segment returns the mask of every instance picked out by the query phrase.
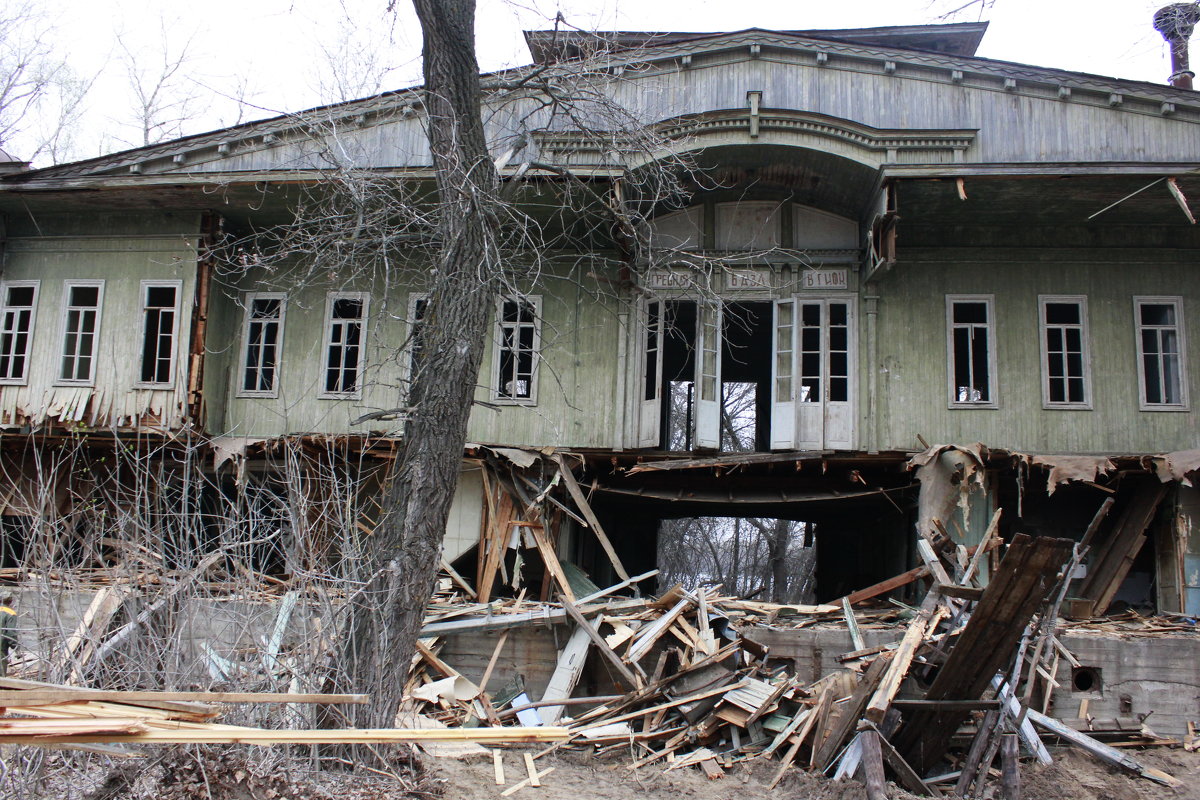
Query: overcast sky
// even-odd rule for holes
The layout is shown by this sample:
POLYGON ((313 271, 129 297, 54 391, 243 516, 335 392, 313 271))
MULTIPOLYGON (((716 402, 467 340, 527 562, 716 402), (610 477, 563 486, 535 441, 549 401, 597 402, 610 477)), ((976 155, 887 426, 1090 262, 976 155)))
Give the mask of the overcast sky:
MULTIPOLYGON (((75 144, 79 158, 137 143, 135 130, 123 125, 130 105, 125 48, 151 73, 162 63, 164 43, 172 59, 187 45, 186 83, 197 97, 184 132, 197 133, 247 119, 300 110, 332 99, 328 80, 322 80, 320 66, 327 61, 324 51, 349 53, 362 64, 391 67, 380 89, 401 88, 419 81, 420 32, 406 0, 398 0, 398 14, 385 14, 386 0, 205 0, 193 3, 160 0, 35 0, 55 25, 54 43, 84 77, 97 76, 89 101, 86 132, 75 144), (231 97, 244 96, 254 107, 239 109, 231 97)), ((478 0, 478 51, 481 68, 487 71, 528 63, 529 56, 520 33, 523 28, 547 28, 559 10, 570 24, 587 29, 720 31, 757 27, 771 29, 846 28, 930 23, 969 0, 686 0, 558 0, 478 0)), ((1151 16, 1164 0, 997 0, 981 12, 976 4, 952 21, 990 21, 979 56, 1153 82, 1165 82, 1170 66, 1165 44, 1151 26, 1151 16)))

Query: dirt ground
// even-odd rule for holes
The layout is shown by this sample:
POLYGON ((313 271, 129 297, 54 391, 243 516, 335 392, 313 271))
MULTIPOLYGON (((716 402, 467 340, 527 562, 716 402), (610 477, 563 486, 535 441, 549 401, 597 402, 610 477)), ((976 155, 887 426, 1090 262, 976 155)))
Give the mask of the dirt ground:
MULTIPOLYGON (((543 780, 543 787, 521 789, 510 797, 532 800, 624 800, 635 796, 647 800, 678 800, 683 797, 710 800, 773 800, 786 797, 801 800, 860 800, 866 796, 862 784, 855 781, 834 782, 792 769, 773 792, 767 788, 779 764, 774 760, 733 767, 722 779, 710 780, 695 766, 665 772, 662 767, 647 766, 631 772, 627 755, 599 759, 573 753, 538 759, 539 769, 554 768, 543 780)), ((1181 780, 1182 785, 1175 789, 1113 770, 1077 750, 1053 750, 1054 763, 1046 767, 1022 762, 1022 800, 1160 800, 1166 798, 1200 800, 1200 753, 1187 753, 1180 749, 1147 750, 1136 753, 1136 758, 1181 780)), ((472 800, 499 796, 504 787, 495 786, 492 761, 462 763, 441 759, 428 759, 431 775, 442 789, 445 800, 472 800)), ((504 750, 504 763, 509 786, 526 775, 518 750, 504 750)), ((889 784, 889 797, 893 800, 908 800, 915 796, 889 784)))
MULTIPOLYGON (((491 758, 463 761, 425 756, 422 769, 404 772, 401 780, 385 776, 312 771, 307 762, 278 753, 268 758, 247 759, 244 749, 221 750, 201 767, 195 751, 154 755, 115 763, 55 754, 46 757, 37 780, 15 782, 24 764, 11 747, 0 754, 6 773, 0 794, 5 800, 443 800, 477 800, 500 797, 503 791, 526 776, 522 748, 502 749, 506 786, 496 786, 491 758)), ((632 772, 628 754, 613 753, 602 758, 569 751, 538 759, 539 772, 552 768, 538 788, 525 787, 508 796, 528 800, 678 800, 695 797, 699 800, 860 800, 866 796, 862 784, 855 781, 834 782, 792 769, 773 792, 767 788, 778 766, 778 761, 751 762, 733 767, 722 779, 710 780, 695 766, 666 771, 662 766, 646 766, 632 772)), ((1162 748, 1133 752, 1136 758, 1181 780, 1180 787, 1170 788, 1108 768, 1081 752, 1068 749, 1053 750, 1054 763, 1047 767, 1022 762, 1022 800, 1200 800, 1200 754, 1162 748)), ((911 800, 916 797, 889 784, 891 800, 911 800)))

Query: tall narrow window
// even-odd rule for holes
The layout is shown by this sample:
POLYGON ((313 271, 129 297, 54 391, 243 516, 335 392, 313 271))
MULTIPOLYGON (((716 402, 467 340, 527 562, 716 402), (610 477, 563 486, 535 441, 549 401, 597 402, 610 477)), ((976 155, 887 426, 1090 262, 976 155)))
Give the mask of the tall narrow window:
POLYGON ((1135 297, 1135 320, 1138 338, 1139 376, 1141 395, 1141 407, 1146 410, 1185 410, 1187 406, 1184 332, 1182 318, 1182 297, 1135 297))
POLYGON ((993 327, 992 296, 947 296, 949 398, 951 407, 996 407, 995 394, 995 360, 993 327))
POLYGON ((1039 300, 1044 405, 1048 408, 1074 408, 1085 409, 1091 407, 1086 298, 1079 296, 1041 296, 1039 300))
POLYGON ((143 384, 163 385, 172 383, 173 377, 177 335, 178 299, 181 288, 181 282, 159 283, 143 282, 141 286, 142 300, 142 350, 139 382, 143 384))
POLYGON ((495 341, 493 399, 527 403, 536 402, 537 351, 539 347, 541 318, 540 311, 540 297, 506 297, 499 300, 497 316, 497 332, 495 341))
POLYGON ((64 286, 63 335, 62 357, 59 376, 60 382, 75 384, 90 384, 94 381, 95 355, 103 297, 104 281, 67 281, 64 286))
POLYGON ((330 293, 327 299, 326 320, 326 342, 321 395, 325 397, 345 397, 358 396, 361 392, 363 352, 366 316, 369 299, 366 293, 330 293))
POLYGON ((278 374, 282 341, 286 296, 278 293, 250 293, 246 298, 243 332, 244 349, 240 383, 238 393, 242 396, 276 397, 278 393, 278 374))
POLYGON ((28 377, 28 364, 31 348, 39 285, 39 281, 0 282, 0 297, 3 303, 0 321, 0 384, 25 384, 28 377))

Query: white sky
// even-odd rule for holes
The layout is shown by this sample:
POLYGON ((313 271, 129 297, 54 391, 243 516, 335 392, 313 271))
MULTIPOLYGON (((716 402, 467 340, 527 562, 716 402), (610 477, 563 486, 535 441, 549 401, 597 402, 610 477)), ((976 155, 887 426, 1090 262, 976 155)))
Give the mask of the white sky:
MULTIPOLYGON (((87 157, 139 143, 133 130, 121 124, 131 105, 119 37, 149 67, 162 58, 164 35, 173 54, 191 37, 187 72, 200 99, 184 133, 198 133, 238 121, 236 104, 220 96, 235 94, 239 75, 248 85, 248 99, 258 107, 244 114, 244 120, 304 109, 330 99, 319 91, 318 66, 323 63, 322 48, 335 48, 344 35, 352 42, 351 52, 393 68, 382 88, 400 88, 419 82, 420 31, 406 0, 398 0, 399 12, 394 18, 385 13, 386 0, 121 0, 35 0, 56 25, 55 44, 84 77, 98 76, 89 99, 85 133, 77 140, 77 157, 87 157)), ((529 62, 520 30, 547 27, 559 9, 570 24, 587 29, 719 31, 756 27, 771 29, 845 28, 929 23, 968 0, 771 0, 515 0, 478 0, 478 51, 481 68, 488 71, 529 62)), ((1170 67, 1166 45, 1150 25, 1153 12, 1167 0, 997 0, 981 16, 991 23, 978 55, 992 58, 1140 80, 1164 83, 1170 67)), ((981 14, 974 7, 953 21, 975 21, 981 14)))

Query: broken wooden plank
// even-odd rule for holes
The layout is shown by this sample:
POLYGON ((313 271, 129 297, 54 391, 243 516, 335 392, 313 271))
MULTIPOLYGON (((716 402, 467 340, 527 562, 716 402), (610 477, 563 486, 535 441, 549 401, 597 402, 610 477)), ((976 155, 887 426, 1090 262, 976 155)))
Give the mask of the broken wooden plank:
MULTIPOLYGON (((55 737, 54 742, 79 743, 157 742, 162 743, 243 743, 276 744, 357 743, 441 741, 504 742, 536 742, 565 740, 569 735, 568 729, 558 727, 526 727, 419 729, 341 729, 319 730, 276 730, 200 725, 190 728, 168 729, 149 729, 141 733, 123 734, 77 734, 55 737)), ((9 736, 0 731, 0 740, 12 744, 47 744, 46 738, 20 735, 9 736)))
POLYGON ((925 566, 920 566, 886 580, 853 592, 844 598, 852 604, 876 597, 882 594, 904 586, 929 575, 929 569, 925 566))
POLYGON ((628 661, 635 663, 642 658, 692 602, 690 598, 685 597, 677 602, 672 608, 653 623, 647 627, 646 631, 640 634, 630 647, 626 657, 628 661))
POLYGON ((1145 482, 1137 486, 1135 493, 1106 540, 1101 547, 1092 549, 1098 554, 1091 565, 1088 574, 1080 588, 1080 596, 1092 600, 1091 616, 1099 616, 1105 613, 1146 540, 1145 533, 1159 505, 1166 494, 1170 485, 1160 483, 1155 479, 1147 478, 1145 482))
POLYGON ((549 767, 524 780, 508 788, 501 793, 501 797, 506 797, 525 787, 530 786, 533 778, 540 780, 548 775, 555 770, 555 767, 549 767))
POLYGON ((1033 709, 1028 709, 1027 716, 1035 725, 1056 735, 1102 761, 1131 773, 1168 786, 1178 786, 1182 782, 1160 770, 1147 767, 1132 757, 1081 732, 1076 731, 1058 720, 1040 713, 1033 709))
POLYGON ((838 752, 849 735, 856 727, 868 703, 883 680, 893 657, 889 652, 877 657, 868 668, 855 690, 841 710, 830 733, 815 750, 814 764, 822 773, 831 766, 838 752))
POLYGON ((26 707, 97 701, 124 703, 135 705, 145 702, 251 703, 256 704, 281 704, 294 703, 317 704, 364 704, 369 702, 369 694, 327 694, 315 693, 305 694, 238 692, 206 692, 97 690, 71 688, 59 690, 36 689, 15 691, 11 690, 0 690, 0 707, 22 706, 26 707))
MULTIPOLYGON (((1003 665, 1009 662, 1033 613, 1054 587, 1060 570, 1073 550, 1074 541, 1017 534, 965 627, 938 672, 924 699, 932 700, 980 698, 1003 665)), ((927 773, 941 757, 966 712, 959 711, 919 710, 910 714, 893 740, 897 749, 920 775, 927 773)))
POLYGON ((936 587, 927 594, 917 615, 910 623, 900 644, 894 652, 886 673, 864 709, 864 717, 877 725, 883 721, 891 702, 898 692, 919 647, 933 631, 946 611, 940 600, 940 593, 936 587))
POLYGON ((587 521, 588 525, 597 538, 609 559, 617 575, 624 580, 629 580, 629 576, 616 553, 607 535, 583 494, 575 478, 571 469, 566 463, 561 453, 554 453, 552 458, 557 465, 564 484, 576 505, 587 521))
MULTIPOLYGON (((543 701, 561 700, 570 697, 582 673, 591 641, 587 630, 578 625, 560 652, 556 667, 542 696, 543 701)), ((556 725, 564 712, 564 705, 543 705, 536 713, 544 725, 556 725)))
POLYGON ((862 635, 852 609, 850 601, 847 597, 843 597, 842 600, 843 613, 845 618, 852 645, 855 650, 862 650, 866 648, 862 635))
POLYGON ((644 683, 635 673, 628 668, 620 657, 573 603, 563 598, 561 603, 563 608, 598 648, 600 652, 617 671, 627 683, 629 689, 639 689, 643 688, 644 683))

